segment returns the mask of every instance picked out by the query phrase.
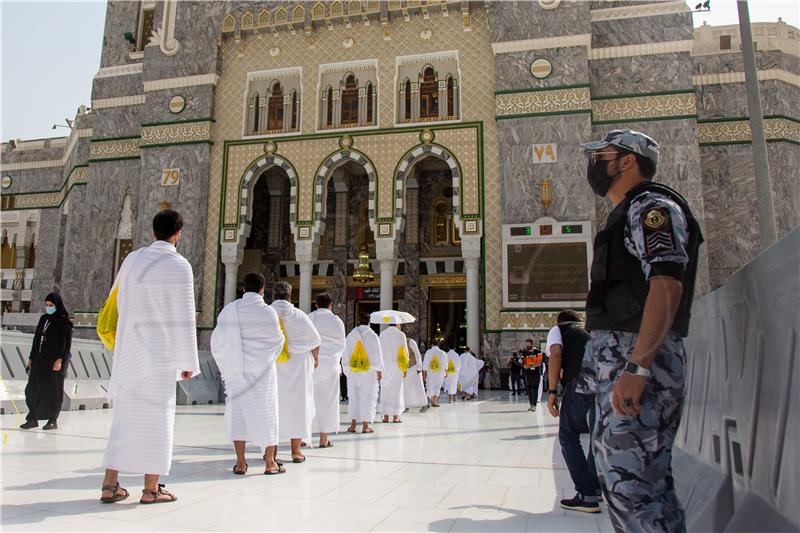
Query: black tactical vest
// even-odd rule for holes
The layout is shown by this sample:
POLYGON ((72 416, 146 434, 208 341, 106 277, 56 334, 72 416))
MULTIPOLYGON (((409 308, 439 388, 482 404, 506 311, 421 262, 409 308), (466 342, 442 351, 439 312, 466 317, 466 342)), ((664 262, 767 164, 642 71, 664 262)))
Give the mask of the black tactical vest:
POLYGON ((589 334, 584 330, 578 322, 565 322, 558 325, 562 339, 562 367, 563 371, 561 382, 565 385, 579 374, 582 364, 585 346, 590 338, 589 334))
POLYGON ((684 337, 688 334, 691 306, 693 297, 699 247, 703 240, 700 228, 686 201, 679 193, 664 185, 648 182, 636 186, 627 193, 624 199, 610 214, 605 228, 595 236, 590 290, 587 299, 586 309, 587 319, 586 330, 608 330, 638 333, 649 288, 649 284, 642 271, 640 260, 632 255, 625 246, 624 233, 630 204, 635 197, 646 191, 657 192, 670 198, 680 206, 686 219, 689 239, 686 248, 689 260, 684 272, 681 301, 674 320, 671 329, 684 337))

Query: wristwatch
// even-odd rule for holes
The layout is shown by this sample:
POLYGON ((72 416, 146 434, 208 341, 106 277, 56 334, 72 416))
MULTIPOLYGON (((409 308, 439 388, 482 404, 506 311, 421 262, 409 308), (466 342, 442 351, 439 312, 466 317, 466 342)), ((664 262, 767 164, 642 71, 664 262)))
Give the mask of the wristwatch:
POLYGON ((627 373, 634 375, 640 376, 647 377, 651 375, 651 370, 640 366, 634 362, 630 360, 626 362, 624 369, 627 373))

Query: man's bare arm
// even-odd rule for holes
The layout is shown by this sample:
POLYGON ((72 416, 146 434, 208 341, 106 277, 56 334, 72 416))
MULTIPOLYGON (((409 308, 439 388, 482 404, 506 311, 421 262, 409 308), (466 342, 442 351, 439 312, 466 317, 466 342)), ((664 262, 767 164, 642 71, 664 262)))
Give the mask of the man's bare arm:
POLYGON ((681 300, 682 290, 682 283, 674 278, 663 276, 657 276, 649 279, 649 290, 644 309, 639 335, 631 358, 634 363, 646 368, 650 367, 659 348, 663 343, 672 325, 681 300))

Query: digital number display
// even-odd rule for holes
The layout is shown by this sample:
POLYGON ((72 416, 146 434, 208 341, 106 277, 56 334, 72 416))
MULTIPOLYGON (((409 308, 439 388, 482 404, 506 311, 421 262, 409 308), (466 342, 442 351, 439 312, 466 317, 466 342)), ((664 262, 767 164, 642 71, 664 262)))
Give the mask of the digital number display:
POLYGON ((525 226, 523 227, 514 227, 510 228, 510 236, 532 236, 532 230, 531 226, 525 226))

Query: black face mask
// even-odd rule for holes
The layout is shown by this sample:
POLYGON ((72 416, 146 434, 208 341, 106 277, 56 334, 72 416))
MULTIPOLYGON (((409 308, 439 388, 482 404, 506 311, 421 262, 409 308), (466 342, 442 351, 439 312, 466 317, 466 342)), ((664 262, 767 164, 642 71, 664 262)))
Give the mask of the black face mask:
POLYGON ((608 164, 612 161, 616 161, 620 157, 614 159, 608 160, 597 160, 594 165, 589 160, 587 171, 587 179, 590 186, 594 193, 601 197, 605 197, 614 179, 622 172, 618 172, 612 176, 607 173, 608 164))

